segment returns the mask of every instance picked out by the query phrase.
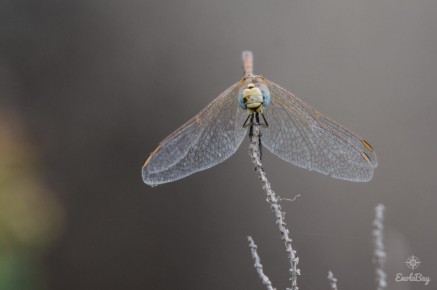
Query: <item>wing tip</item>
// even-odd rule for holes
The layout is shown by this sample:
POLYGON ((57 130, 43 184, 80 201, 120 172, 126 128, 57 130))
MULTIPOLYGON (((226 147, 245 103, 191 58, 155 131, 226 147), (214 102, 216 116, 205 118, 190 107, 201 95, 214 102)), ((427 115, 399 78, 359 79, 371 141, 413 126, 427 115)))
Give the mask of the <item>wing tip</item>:
POLYGON ((361 142, 364 147, 367 151, 367 152, 362 151, 360 154, 363 159, 370 164, 371 167, 374 168, 378 167, 378 162, 376 154, 372 145, 369 144, 365 139, 361 139, 361 142))
POLYGON ((155 149, 155 150, 151 152, 149 156, 144 163, 142 167, 141 173, 143 182, 148 185, 152 187, 154 187, 158 185, 159 183, 154 182, 149 178, 147 177, 149 176, 147 168, 153 156, 161 149, 160 145, 158 145, 155 149))
POLYGON ((161 149, 160 145, 158 145, 155 149, 155 150, 151 152, 149 156, 146 160, 143 165, 143 169, 144 168, 150 163, 152 157, 161 149))
POLYGON ((153 178, 151 179, 146 167, 147 166, 143 166, 141 172, 142 179, 144 183, 152 187, 155 187, 161 183, 157 183, 153 178))

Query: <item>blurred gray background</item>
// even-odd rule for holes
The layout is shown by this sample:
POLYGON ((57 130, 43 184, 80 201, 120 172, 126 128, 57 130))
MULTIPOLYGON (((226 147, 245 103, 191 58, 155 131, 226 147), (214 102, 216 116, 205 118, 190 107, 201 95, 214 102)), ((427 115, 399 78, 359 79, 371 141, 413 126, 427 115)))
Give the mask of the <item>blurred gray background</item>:
MULTIPOLYGON (((2 112, 8 112, 4 124, 20 123, 28 144, 33 148, 38 177, 52 193, 63 221, 55 236, 32 262, 40 282, 25 289, 264 289, 255 271, 246 240, 246 235, 252 235, 258 245, 264 269, 276 286, 281 289, 288 285, 287 258, 271 212, 250 161, 247 139, 236 154, 220 165, 177 182, 152 188, 142 183, 140 170, 144 161, 160 140, 198 112, 222 91, 242 77, 241 51, 247 49, 254 51, 256 72, 278 83, 321 111, 366 138, 376 149, 380 163, 371 182, 362 184, 344 182, 292 166, 266 152, 264 166, 276 192, 283 197, 303 195, 294 202, 283 202, 302 274, 298 282, 301 289, 328 289, 327 272, 331 269, 339 280, 339 289, 374 289, 371 235, 374 206, 382 201, 386 206, 386 239, 389 289, 433 289, 437 279, 436 180, 437 68, 437 0, 295 1, 38 1, 2 0, 0 6, 0 103, 2 112), (404 262, 413 253, 423 262, 417 271, 431 278, 431 284, 394 282, 396 273, 410 273, 404 262)), ((17 167, 27 167, 28 161, 24 158, 17 167)), ((25 251, 32 253, 32 245, 25 251)))

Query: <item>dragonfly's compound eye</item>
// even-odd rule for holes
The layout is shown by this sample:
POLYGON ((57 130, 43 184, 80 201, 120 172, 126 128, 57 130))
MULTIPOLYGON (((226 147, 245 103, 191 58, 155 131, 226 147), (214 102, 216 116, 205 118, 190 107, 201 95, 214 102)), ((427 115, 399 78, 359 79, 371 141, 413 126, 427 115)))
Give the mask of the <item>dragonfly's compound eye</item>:
POLYGON ((267 86, 263 84, 259 83, 257 83, 256 86, 261 92, 263 97, 263 106, 266 107, 269 105, 271 98, 270 92, 267 86))

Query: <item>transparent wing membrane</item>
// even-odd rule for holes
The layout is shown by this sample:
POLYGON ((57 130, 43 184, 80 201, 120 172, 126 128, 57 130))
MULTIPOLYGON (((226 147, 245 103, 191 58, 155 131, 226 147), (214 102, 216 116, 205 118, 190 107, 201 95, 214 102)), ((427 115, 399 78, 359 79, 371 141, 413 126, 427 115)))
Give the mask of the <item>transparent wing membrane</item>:
POLYGON ((230 87, 214 100, 197 115, 163 140, 146 161, 142 170, 142 176, 145 183, 151 185, 156 185, 177 180, 199 171, 207 169, 225 160, 235 153, 245 136, 247 130, 241 126, 248 114, 240 109, 237 100, 238 93, 241 83, 239 82, 230 87))
POLYGON ((350 131, 309 106, 289 92, 273 82, 263 79, 271 92, 271 104, 265 108, 264 113, 269 124, 268 128, 263 129, 262 143, 268 150, 282 159, 295 165, 340 179, 361 182, 369 181, 372 177, 373 171, 377 166, 377 160, 376 155, 369 143, 350 131))
POLYGON ((268 150, 282 159, 297 166, 316 171, 338 179, 360 182, 366 182, 372 178, 374 169, 378 166, 376 154, 368 142, 349 130, 325 116, 283 88, 261 76, 253 74, 253 54, 246 50, 242 55, 245 76, 241 81, 228 88, 198 114, 162 141, 145 162, 141 172, 145 183, 152 186, 177 180, 199 171, 204 170, 224 161, 236 152, 247 132, 247 126, 252 130, 255 116, 262 133, 261 142, 268 150))

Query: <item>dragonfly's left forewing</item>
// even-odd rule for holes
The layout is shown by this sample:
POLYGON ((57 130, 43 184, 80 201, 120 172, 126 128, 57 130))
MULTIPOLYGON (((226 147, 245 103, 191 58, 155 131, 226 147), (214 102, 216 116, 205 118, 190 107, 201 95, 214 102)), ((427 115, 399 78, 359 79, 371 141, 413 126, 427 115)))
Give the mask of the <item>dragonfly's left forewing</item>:
POLYGON ((226 90, 214 100, 198 114, 162 141, 156 149, 151 154, 144 164, 142 171, 143 180, 146 184, 153 185, 157 185, 177 180, 197 172, 211 167, 227 159, 237 150, 245 136, 247 130, 242 127, 245 115, 238 105, 237 101, 238 91, 241 83, 237 83, 226 90))

